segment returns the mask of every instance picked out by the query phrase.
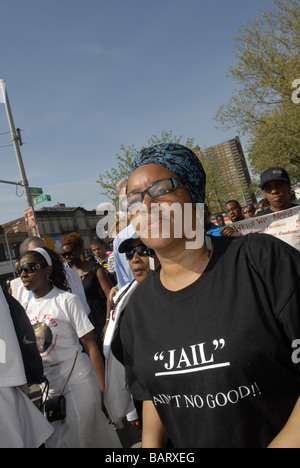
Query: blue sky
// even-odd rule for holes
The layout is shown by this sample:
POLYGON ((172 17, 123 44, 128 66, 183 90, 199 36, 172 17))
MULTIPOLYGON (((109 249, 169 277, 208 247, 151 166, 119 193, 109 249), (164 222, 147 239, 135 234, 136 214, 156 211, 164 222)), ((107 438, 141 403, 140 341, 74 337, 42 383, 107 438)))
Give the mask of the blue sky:
MULTIPOLYGON (((52 195, 52 203, 46 202, 36 207, 51 206, 57 202, 92 209, 105 200, 96 181, 98 176, 114 166, 121 146, 141 148, 152 135, 171 130, 184 141, 191 136, 201 148, 213 145, 234 137, 237 133, 235 129, 225 132, 216 129, 216 123, 213 119, 220 104, 228 100, 235 85, 226 75, 228 67, 234 63, 233 37, 249 17, 261 16, 262 7, 273 9, 273 0, 143 0, 2 0, 0 23, 0 79, 5 80, 15 125, 21 129, 24 143, 21 150, 30 186, 43 187, 44 193, 52 195)), ((10 185, 0 184, 0 224, 22 216, 27 202, 21 190, 10 185)), ((0 180, 20 180, 13 146, 2 147, 11 143, 9 135, 0 135, 0 180)), ((0 103, 0 134, 9 131, 4 106, 0 103)))

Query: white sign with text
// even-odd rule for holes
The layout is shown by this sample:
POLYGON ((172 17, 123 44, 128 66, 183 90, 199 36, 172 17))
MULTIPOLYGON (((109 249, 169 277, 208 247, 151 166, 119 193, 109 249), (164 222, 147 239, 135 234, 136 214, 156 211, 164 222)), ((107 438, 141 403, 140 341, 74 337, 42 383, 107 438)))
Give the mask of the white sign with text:
POLYGON ((298 250, 300 250, 300 205, 280 212, 275 212, 268 215, 252 218, 248 218, 242 221, 234 223, 232 225, 236 232, 232 235, 239 236, 243 236, 252 233, 262 233, 274 236, 289 244, 298 250))

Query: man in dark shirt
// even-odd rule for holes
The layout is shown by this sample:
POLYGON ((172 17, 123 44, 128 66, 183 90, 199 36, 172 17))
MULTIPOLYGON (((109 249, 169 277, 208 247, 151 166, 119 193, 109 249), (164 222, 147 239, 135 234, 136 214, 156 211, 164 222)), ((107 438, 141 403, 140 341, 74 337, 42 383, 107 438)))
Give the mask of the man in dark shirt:
POLYGON ((236 222, 241 221, 245 219, 245 217, 242 212, 242 209, 238 201, 234 200, 231 200, 226 202, 225 210, 229 218, 233 223, 236 222))
MULTIPOLYGON (((227 215, 231 222, 234 223, 240 221, 242 221, 246 219, 242 212, 242 209, 238 201, 234 200, 230 200, 226 202, 225 209, 227 215)), ((233 227, 229 225, 225 225, 221 231, 221 235, 224 236, 229 236, 234 235, 235 231, 233 227)))
POLYGON ((270 206, 263 211, 258 214, 258 216, 266 215, 275 212, 281 211, 297 206, 291 202, 291 185, 289 176, 286 170, 280 167, 270 167, 261 174, 260 179, 261 180, 260 187, 263 191, 263 195, 269 202, 270 206))
POLYGON ((105 270, 108 270, 108 256, 109 256, 106 251, 106 242, 102 239, 98 239, 100 238, 94 240, 91 244, 91 249, 93 254, 96 258, 97 262, 105 268, 105 270))

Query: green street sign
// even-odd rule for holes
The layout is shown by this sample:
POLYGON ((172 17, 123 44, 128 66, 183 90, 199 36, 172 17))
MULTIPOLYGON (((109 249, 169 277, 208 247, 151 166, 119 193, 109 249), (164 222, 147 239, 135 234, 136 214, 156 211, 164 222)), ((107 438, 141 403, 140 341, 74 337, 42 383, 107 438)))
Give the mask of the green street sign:
POLYGON ((37 204, 47 201, 51 201, 51 196, 49 195, 43 194, 37 197, 33 198, 33 205, 37 205, 37 204))
POLYGON ((29 187, 29 192, 30 190, 31 195, 38 195, 43 194, 43 190, 42 188, 34 187, 29 187))

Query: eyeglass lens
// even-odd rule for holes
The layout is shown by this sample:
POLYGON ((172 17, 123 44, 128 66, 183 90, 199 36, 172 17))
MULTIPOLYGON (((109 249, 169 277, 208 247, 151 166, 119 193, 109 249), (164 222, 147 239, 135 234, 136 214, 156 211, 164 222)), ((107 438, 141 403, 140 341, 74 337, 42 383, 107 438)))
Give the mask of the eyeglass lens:
POLYGON ((129 210, 134 208, 134 206, 137 206, 143 202, 146 193, 152 198, 156 198, 164 195, 174 190, 179 186, 179 182, 173 178, 169 178, 167 179, 163 179, 155 182, 147 189, 142 192, 139 192, 128 195, 127 202, 128 200, 128 208, 129 210))

